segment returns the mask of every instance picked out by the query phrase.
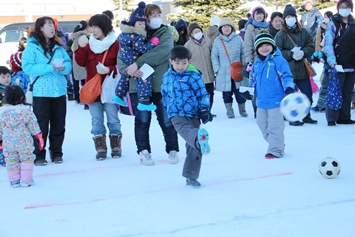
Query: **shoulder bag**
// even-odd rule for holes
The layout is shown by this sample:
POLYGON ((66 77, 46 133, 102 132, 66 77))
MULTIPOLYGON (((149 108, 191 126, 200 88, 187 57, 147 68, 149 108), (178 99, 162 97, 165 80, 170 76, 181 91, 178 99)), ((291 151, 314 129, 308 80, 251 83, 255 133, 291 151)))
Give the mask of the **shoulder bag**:
MULTIPOLYGON (((311 77, 315 77, 317 75, 316 71, 311 64, 311 63, 308 62, 307 59, 303 58, 302 60, 304 64, 307 75, 311 78, 311 77)), ((297 46, 297 44, 296 44, 288 33, 286 33, 286 34, 294 45, 296 48, 297 46)))
POLYGON ((224 40, 220 40, 222 41, 222 44, 227 55, 228 59, 230 63, 231 69, 231 78, 235 81, 239 82, 243 80, 242 69, 243 71, 243 64, 241 62, 237 62, 231 63, 231 61, 227 50, 225 45, 224 40))
MULTIPOLYGON (((91 104, 99 97, 102 91, 102 75, 98 73, 96 73, 96 75, 87 82, 84 85, 81 89, 80 92, 80 102, 83 103, 90 105, 91 104)), ((103 56, 103 59, 101 63, 104 64, 108 50, 106 50, 103 56)))

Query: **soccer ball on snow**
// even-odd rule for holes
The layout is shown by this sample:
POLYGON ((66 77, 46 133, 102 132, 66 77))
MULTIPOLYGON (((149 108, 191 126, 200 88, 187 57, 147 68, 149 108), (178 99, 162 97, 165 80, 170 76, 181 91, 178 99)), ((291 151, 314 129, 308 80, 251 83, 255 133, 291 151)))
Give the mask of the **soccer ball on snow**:
POLYGON ((327 157, 321 161, 319 167, 319 171, 321 174, 323 176, 328 179, 332 179, 337 177, 339 175, 340 171, 340 166, 339 162, 335 159, 330 157, 327 157))
POLYGON ((310 102, 306 95, 302 93, 298 92, 296 92, 288 95, 281 101, 280 108, 281 112, 283 115, 287 120, 292 122, 302 120, 309 113, 310 109, 310 102))

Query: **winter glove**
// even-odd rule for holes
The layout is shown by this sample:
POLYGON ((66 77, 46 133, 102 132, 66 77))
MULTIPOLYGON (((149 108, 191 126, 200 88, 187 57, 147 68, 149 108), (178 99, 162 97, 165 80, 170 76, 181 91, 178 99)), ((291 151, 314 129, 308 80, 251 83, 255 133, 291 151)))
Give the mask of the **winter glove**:
POLYGON ((246 71, 249 72, 252 70, 252 63, 247 63, 246 71))
POLYGON ((151 43, 155 46, 157 46, 158 45, 160 41, 159 38, 155 37, 154 36, 151 40, 151 43))
POLYGON ((203 124, 207 124, 205 123, 210 122, 213 120, 213 116, 210 112, 209 108, 207 107, 203 107, 199 109, 199 116, 203 124))
POLYGON ((35 135, 35 137, 37 141, 39 149, 40 150, 42 151, 44 147, 44 141, 42 137, 42 133, 38 133, 40 134, 35 135))
POLYGON ((251 100, 252 99, 252 95, 250 95, 249 91, 246 91, 242 93, 242 96, 247 100, 251 100))
POLYGON ((293 53, 293 58, 297 61, 301 60, 302 59, 304 55, 304 51, 300 50, 293 53))
POLYGON ((89 41, 86 35, 82 35, 79 39, 78 43, 80 47, 85 47, 86 45, 89 41))
POLYGON ((287 95, 288 95, 295 92, 295 90, 293 89, 294 88, 288 87, 285 92, 287 95))
POLYGON ((97 71, 97 73, 104 75, 102 74, 108 74, 109 72, 109 68, 104 66, 104 65, 99 63, 96 67, 97 71))

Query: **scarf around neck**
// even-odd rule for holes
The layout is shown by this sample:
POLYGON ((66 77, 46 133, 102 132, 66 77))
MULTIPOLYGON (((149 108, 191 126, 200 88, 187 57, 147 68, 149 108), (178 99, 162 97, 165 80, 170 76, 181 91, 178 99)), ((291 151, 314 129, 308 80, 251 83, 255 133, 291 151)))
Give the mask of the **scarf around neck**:
POLYGON ((95 38, 91 35, 89 41, 90 48, 95 54, 99 54, 104 52, 105 51, 116 41, 116 37, 114 33, 115 32, 110 32, 103 40, 99 40, 95 38))
POLYGON ((256 27, 263 29, 267 28, 269 24, 268 22, 262 21, 264 22, 259 22, 255 20, 253 20, 251 24, 255 26, 256 27))

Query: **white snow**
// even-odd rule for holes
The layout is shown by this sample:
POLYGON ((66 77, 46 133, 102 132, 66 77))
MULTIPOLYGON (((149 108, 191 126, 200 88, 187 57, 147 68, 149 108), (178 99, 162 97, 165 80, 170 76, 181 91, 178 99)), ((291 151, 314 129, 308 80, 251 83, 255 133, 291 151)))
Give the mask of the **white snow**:
MULTIPOLYGON (((211 154, 204 156, 199 180, 203 187, 195 190, 185 186, 185 179, 181 176, 185 149, 183 139, 179 138, 180 150, 180 162, 174 166, 168 163, 162 133, 154 115, 151 130, 152 157, 156 162, 155 166, 149 167, 140 165, 134 140, 133 117, 120 115, 123 134, 123 157, 119 159, 110 158, 100 162, 95 160, 95 151, 90 132, 91 124, 89 111, 83 111, 83 107, 68 101, 67 125, 64 149, 64 164, 49 163, 47 167, 35 167, 34 173, 35 185, 29 188, 11 188, 7 182, 6 168, 0 168, 0 233, 1 237, 37 236, 56 237, 85 237, 152 236, 230 237, 329 237, 333 236, 354 237, 355 195, 354 189, 355 171, 354 146, 355 125, 339 125, 328 128, 324 113, 313 113, 312 117, 318 120, 318 124, 293 127, 286 124, 285 134, 286 154, 283 159, 265 160, 267 144, 263 139, 254 119, 250 100, 247 105, 249 118, 241 118, 238 114, 236 102, 234 108, 237 115, 235 119, 227 119, 220 92, 216 92, 213 113, 217 115, 213 122, 203 126, 210 132, 211 154), (341 174, 333 180, 323 178, 318 171, 319 162, 326 157, 334 157, 341 163, 341 174)), ((315 65, 319 70, 322 65, 315 65)), ((355 119, 353 110, 351 116, 355 119)))

